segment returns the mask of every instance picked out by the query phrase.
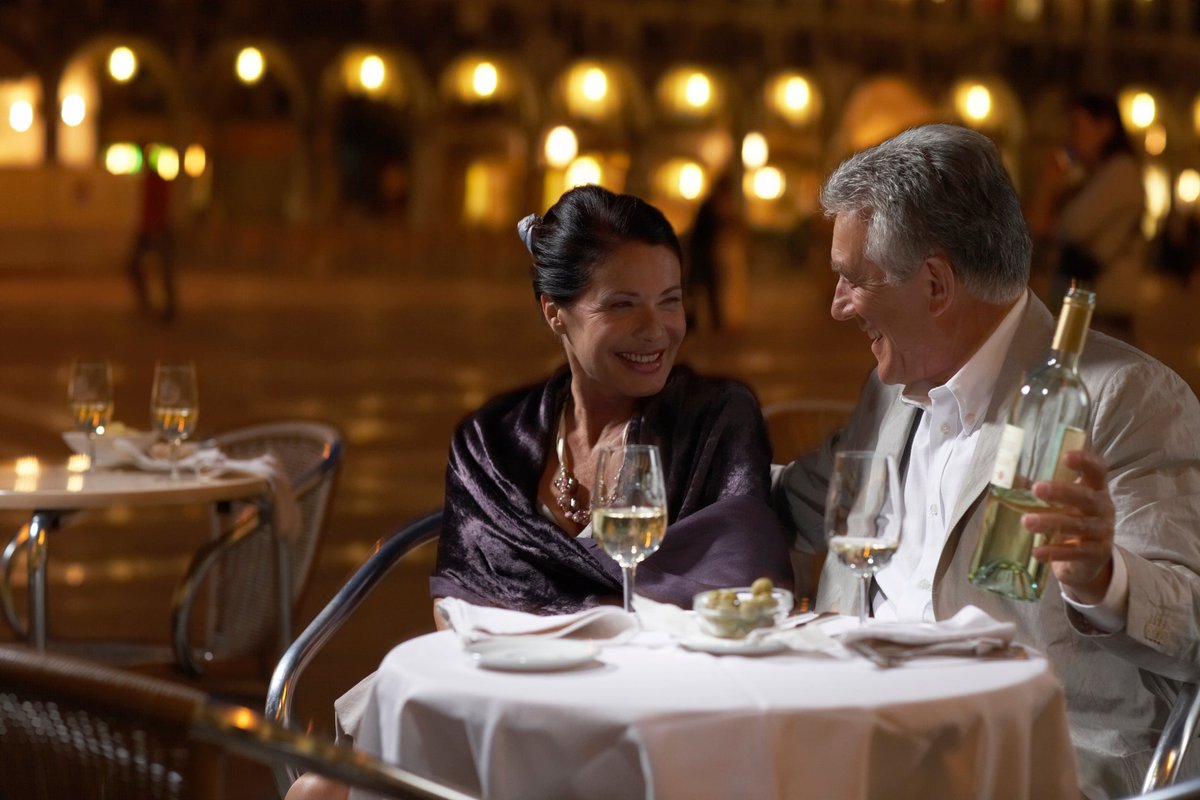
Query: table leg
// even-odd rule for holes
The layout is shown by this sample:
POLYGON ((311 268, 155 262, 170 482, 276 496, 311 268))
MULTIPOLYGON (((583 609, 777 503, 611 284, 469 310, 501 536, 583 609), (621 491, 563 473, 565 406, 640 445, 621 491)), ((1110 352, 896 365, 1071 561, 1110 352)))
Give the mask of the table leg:
POLYGON ((48 533, 56 527, 58 520, 57 513, 50 511, 34 511, 29 526, 27 563, 28 573, 29 611, 30 624, 29 631, 33 647, 39 652, 44 652, 46 645, 46 620, 47 612, 46 589, 47 539, 48 533))

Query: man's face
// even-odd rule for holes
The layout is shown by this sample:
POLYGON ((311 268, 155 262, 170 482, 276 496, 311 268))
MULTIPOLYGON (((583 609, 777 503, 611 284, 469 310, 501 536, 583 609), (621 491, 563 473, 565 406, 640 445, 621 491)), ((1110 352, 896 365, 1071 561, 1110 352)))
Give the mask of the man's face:
POLYGON ((934 325, 929 303, 927 274, 924 265, 910 278, 896 286, 888 284, 880 267, 864 255, 868 224, 855 216, 840 214, 835 218, 831 250, 831 267, 838 279, 831 308, 831 316, 838 321, 853 321, 870 338, 872 351, 877 360, 879 377, 885 383, 928 389, 943 381, 939 342, 941 337, 934 325))

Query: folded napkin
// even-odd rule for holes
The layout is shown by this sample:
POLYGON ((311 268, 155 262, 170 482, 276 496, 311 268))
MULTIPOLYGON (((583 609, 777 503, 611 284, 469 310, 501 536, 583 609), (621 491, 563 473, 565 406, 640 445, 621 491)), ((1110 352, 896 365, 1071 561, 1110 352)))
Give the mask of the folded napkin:
POLYGON ((889 666, 905 660, 927 656, 993 656, 1011 652, 1016 627, 1013 623, 999 622, 976 606, 966 606, 949 619, 931 623, 875 622, 846 631, 839 636, 841 644, 851 651, 869 658, 882 666, 889 666))
MULTIPOLYGON (((208 446, 197 449, 177 462, 178 469, 185 471, 194 471, 198 474, 216 476, 227 472, 257 475, 267 481, 271 490, 272 524, 276 535, 284 541, 293 542, 301 531, 301 518, 299 506, 289 479, 280 462, 270 453, 251 459, 234 459, 226 457, 217 447, 208 446)), ((113 466, 131 466, 144 471, 167 472, 172 469, 170 458, 158 458, 137 448, 133 442, 118 440, 113 443, 117 459, 113 466)))
POLYGON ((466 642, 474 642, 492 638, 510 636, 610 640, 637 631, 637 621, 617 606, 598 606, 575 613, 543 616, 507 609, 478 606, 454 597, 446 597, 438 600, 435 606, 436 614, 466 642))

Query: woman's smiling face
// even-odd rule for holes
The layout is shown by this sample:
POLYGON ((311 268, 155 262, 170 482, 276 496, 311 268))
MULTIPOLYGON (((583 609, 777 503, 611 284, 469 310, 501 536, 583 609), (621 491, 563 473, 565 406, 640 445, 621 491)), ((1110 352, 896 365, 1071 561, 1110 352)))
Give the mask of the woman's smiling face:
POLYGON ((553 304, 553 313, 547 312, 553 329, 560 333, 575 382, 600 395, 635 398, 651 396, 663 389, 686 330, 681 281, 681 264, 670 248, 633 241, 622 244, 594 268, 589 285, 568 305, 553 304))

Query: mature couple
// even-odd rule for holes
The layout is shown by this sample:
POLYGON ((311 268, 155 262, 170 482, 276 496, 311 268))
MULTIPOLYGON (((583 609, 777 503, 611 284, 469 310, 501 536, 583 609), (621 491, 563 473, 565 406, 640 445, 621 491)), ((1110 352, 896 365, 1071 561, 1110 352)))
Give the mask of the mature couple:
MULTIPOLYGON (((1070 455, 1078 482, 1038 484, 1036 495, 1066 510, 1027 515, 1030 530, 1075 532, 1068 544, 1044 546, 1035 555, 1050 562, 1054 581, 1038 604, 1009 600, 976 588, 966 579, 1008 401, 1024 369, 1048 356, 1055 321, 1028 289, 1030 242, 1017 196, 991 141, 955 125, 930 125, 909 131, 843 162, 823 187, 821 201, 834 222, 831 264, 837 283, 831 313, 863 330, 878 363, 847 426, 821 448, 782 469, 772 485, 769 448, 758 406, 748 389, 730 381, 704 378, 673 362, 685 331, 678 240, 662 214, 643 201, 590 186, 570 190, 543 216, 523 219, 519 230, 533 258, 534 290, 547 325, 563 344, 568 366, 541 386, 497 398, 464 422, 453 439, 447 476, 446 514, 431 594, 544 613, 574 610, 619 597, 620 571, 590 540, 586 511, 598 448, 623 441, 659 444, 666 472, 670 526, 661 550, 639 567, 639 593, 684 605, 698 588, 746 583, 762 575, 790 581, 788 545, 813 552, 824 547, 821 520, 834 449, 869 449, 905 456, 906 537, 891 567, 879 574, 871 609, 878 618, 943 620, 970 603, 1018 626, 1017 640, 1046 653, 1065 686, 1083 793, 1094 799, 1135 792, 1181 680, 1200 679, 1200 410, 1189 388, 1170 370, 1133 348, 1100 334, 1090 335, 1079 367, 1094 405, 1088 449, 1070 455)), ((856 578, 830 558, 821 577, 817 606, 854 614, 856 578)))

